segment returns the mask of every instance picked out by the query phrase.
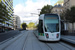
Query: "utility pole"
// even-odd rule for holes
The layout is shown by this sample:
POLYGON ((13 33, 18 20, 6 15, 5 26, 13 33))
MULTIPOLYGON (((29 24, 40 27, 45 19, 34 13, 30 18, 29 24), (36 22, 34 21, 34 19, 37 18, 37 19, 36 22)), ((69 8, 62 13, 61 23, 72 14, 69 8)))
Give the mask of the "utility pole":
POLYGON ((40 14, 41 9, 36 9, 38 10, 38 14, 40 14))
POLYGON ((35 13, 34 13, 30 13, 33 15, 33 14, 36 15, 40 15, 35 13))

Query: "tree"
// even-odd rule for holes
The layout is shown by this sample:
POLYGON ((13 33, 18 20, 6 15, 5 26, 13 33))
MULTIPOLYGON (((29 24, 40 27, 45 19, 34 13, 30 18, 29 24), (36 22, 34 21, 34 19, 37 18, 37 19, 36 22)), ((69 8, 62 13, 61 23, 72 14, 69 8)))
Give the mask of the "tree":
POLYGON ((69 17, 71 23, 74 23, 75 21, 75 6, 74 6, 72 7, 71 8, 71 9, 69 13, 70 13, 70 17, 69 15, 70 19, 69 17))
POLYGON ((74 23, 75 21, 75 6, 74 6, 72 7, 70 8, 72 9, 67 9, 63 14, 62 16, 65 17, 66 20, 69 20, 69 22, 74 23))
POLYGON ((74 30, 74 26, 75 18, 75 6, 74 6, 72 7, 71 8, 71 9, 69 13, 69 20, 72 24, 72 32, 74 30))
POLYGON ((54 7, 50 5, 46 5, 48 6, 44 6, 41 10, 40 14, 44 14, 51 13, 51 9, 54 7))
POLYGON ((22 23, 21 25, 22 29, 26 30, 27 24, 26 23, 22 23))
POLYGON ((35 28, 35 26, 36 28, 35 23, 31 22, 28 24, 28 28, 35 28))
POLYGON ((75 6, 71 7, 71 9, 67 9, 64 13, 63 12, 61 16, 62 16, 64 20, 68 20, 71 24, 72 22, 72 32, 74 29, 74 24, 73 24, 75 21, 75 6))
POLYGON ((64 11, 62 11, 64 12, 60 14, 61 19, 65 21, 68 20, 69 20, 70 12, 70 10, 68 9, 64 11))
POLYGON ((36 29, 38 29, 38 25, 40 24, 37 24, 36 27, 36 29))

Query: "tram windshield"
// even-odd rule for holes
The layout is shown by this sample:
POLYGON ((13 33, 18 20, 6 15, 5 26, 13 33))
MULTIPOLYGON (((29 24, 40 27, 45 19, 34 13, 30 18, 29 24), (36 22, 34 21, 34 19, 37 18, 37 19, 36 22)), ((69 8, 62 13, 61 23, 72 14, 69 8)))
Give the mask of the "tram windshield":
POLYGON ((45 27, 45 32, 59 32, 59 19, 56 19, 56 17, 45 17, 45 21, 44 19, 45 25, 44 24, 45 27))

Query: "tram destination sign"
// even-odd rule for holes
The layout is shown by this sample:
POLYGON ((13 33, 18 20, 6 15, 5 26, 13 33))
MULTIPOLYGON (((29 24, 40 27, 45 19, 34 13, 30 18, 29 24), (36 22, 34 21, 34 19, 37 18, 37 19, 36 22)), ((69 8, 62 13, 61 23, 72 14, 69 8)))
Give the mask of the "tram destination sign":
POLYGON ((45 19, 59 19, 56 17, 45 17, 45 19))

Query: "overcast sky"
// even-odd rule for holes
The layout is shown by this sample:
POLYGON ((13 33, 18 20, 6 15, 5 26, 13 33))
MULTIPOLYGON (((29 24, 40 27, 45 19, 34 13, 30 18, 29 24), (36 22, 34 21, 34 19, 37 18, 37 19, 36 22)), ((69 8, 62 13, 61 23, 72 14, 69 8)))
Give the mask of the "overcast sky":
POLYGON ((39 14, 39 12, 41 12, 36 9, 40 9, 45 5, 50 4, 48 5, 53 5, 59 0, 13 0, 14 13, 14 14, 19 16, 21 20, 21 24, 23 21, 27 23, 32 22, 37 22, 38 18, 38 15, 33 14, 32 16, 31 13, 34 13, 39 14))

